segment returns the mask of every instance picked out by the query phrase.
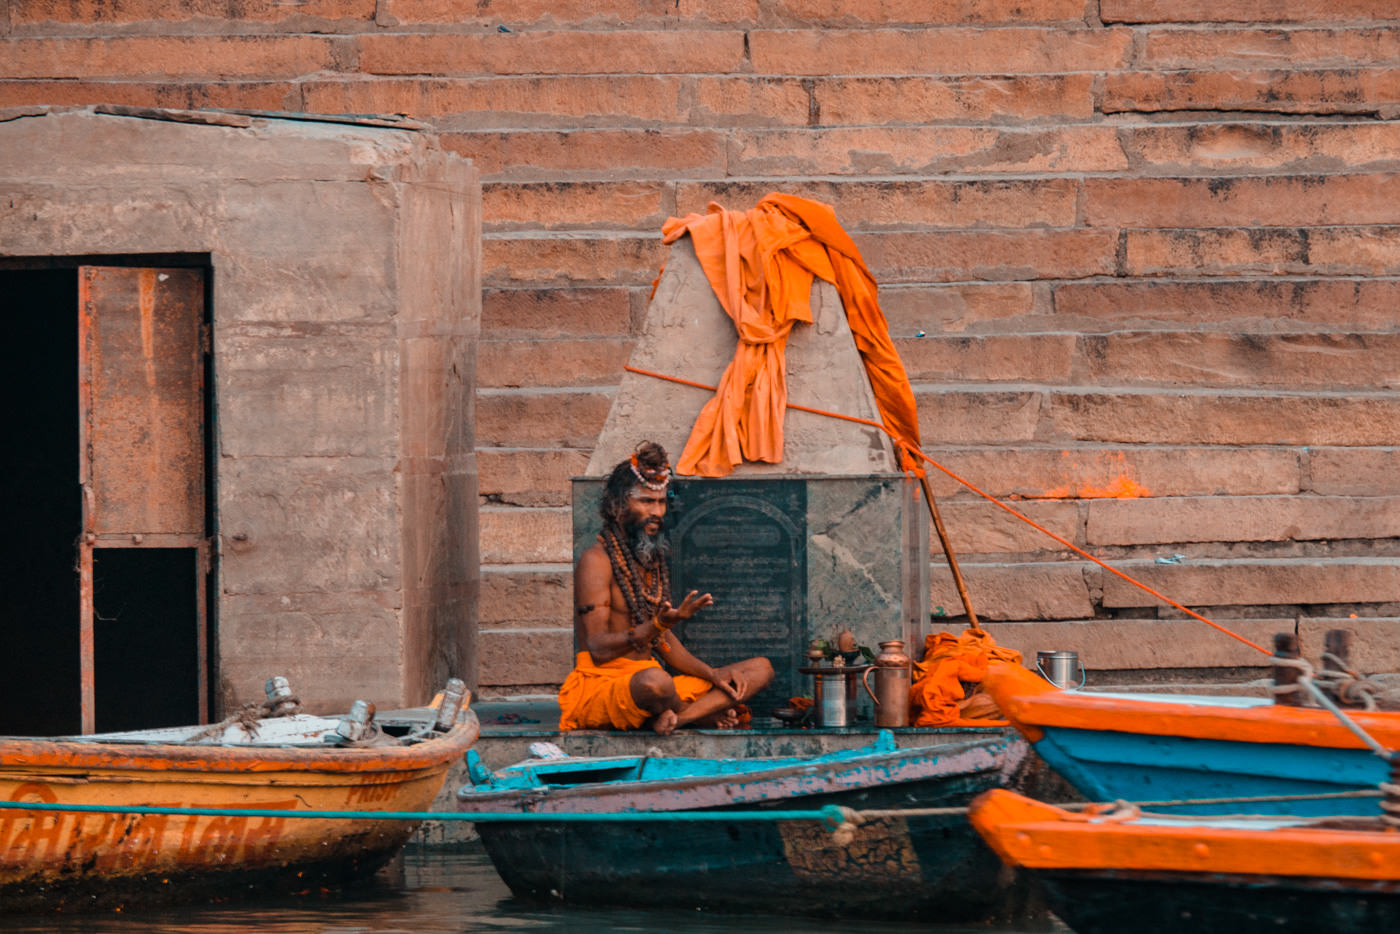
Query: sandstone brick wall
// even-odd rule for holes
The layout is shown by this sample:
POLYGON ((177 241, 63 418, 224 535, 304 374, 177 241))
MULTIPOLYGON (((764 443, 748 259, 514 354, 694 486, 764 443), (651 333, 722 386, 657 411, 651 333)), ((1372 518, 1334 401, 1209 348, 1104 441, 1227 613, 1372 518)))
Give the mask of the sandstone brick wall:
MULTIPOLYGON (((1369 663, 1400 668, 1400 329, 1400 11, 1391 0, 937 0, 306 0, 12 0, 0 6, 0 105, 99 102, 413 115, 438 127, 447 146, 474 159, 484 179, 484 308, 476 426, 481 449, 482 681, 508 693, 557 682, 569 664, 568 487, 600 429, 663 251, 656 230, 667 215, 702 210, 711 199, 742 208, 774 188, 833 202, 881 283, 884 306, 917 389, 928 451, 993 494, 1014 496, 1037 521, 1257 638, 1296 625, 1309 634, 1341 621, 1361 634, 1369 663)), ((1003 639, 1024 648, 1077 648, 1093 668, 1218 668, 1254 664, 1252 651, 1212 634, 936 477, 974 599, 1003 639)), ((935 555, 933 602, 953 612, 959 603, 935 555)))

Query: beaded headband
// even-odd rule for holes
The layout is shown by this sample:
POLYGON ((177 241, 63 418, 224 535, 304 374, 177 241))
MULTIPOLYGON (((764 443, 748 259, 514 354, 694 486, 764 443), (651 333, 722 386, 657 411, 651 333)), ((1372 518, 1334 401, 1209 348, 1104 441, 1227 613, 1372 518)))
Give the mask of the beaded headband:
POLYGON ((670 468, 668 464, 658 468, 641 468, 637 455, 633 453, 630 459, 630 469, 639 482, 650 490, 658 492, 665 490, 670 480, 670 468))

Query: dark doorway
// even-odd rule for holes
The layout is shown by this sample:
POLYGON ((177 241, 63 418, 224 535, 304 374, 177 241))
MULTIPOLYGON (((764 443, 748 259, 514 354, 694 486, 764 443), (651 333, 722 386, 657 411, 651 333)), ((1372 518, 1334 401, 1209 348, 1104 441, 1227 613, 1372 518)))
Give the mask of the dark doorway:
POLYGON ((131 256, 89 265, 91 259, 5 260, 0 267, 0 317, 6 328, 0 347, 0 384, 6 391, 0 411, 0 463, 5 481, 0 502, 0 734, 43 735, 150 728, 204 721, 208 713, 207 602, 208 552, 207 265, 148 265, 131 256))
POLYGON ((77 273, 72 270, 0 271, 0 318, 5 332, 0 344, 0 432, 4 483, 0 485, 0 653, 0 733, 38 735, 74 733, 80 728, 78 615, 79 599, 75 544, 81 529, 81 507, 78 480, 79 434, 77 364, 77 273))
POLYGON ((182 725, 193 722, 198 710, 199 679, 193 662, 198 656, 197 632, 193 622, 199 594, 196 579, 198 554, 194 549, 162 548, 98 548, 93 555, 94 654, 96 730, 102 732, 182 725))

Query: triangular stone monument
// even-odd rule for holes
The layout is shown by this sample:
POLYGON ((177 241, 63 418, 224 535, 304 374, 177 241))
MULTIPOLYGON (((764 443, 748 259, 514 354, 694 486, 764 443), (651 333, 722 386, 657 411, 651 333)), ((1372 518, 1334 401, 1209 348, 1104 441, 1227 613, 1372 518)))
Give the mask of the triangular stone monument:
MULTIPOLYGON (((716 603, 677 630, 694 654, 715 666, 759 654, 773 661, 776 680, 752 704, 756 722, 763 723, 792 696, 812 694, 811 678, 803 673, 809 641, 851 629, 858 643, 875 649, 880 641, 900 638, 911 644, 928 630, 929 580, 928 519, 916 485, 900 473, 892 443, 884 432, 871 426, 788 409, 782 463, 743 463, 722 479, 676 477, 667 523, 674 550, 672 564, 673 596, 695 589, 713 593, 716 603)), ((634 367, 714 386, 734 356, 738 336, 703 272, 688 236, 674 243, 630 363, 634 367)), ((602 479, 644 439, 662 443, 675 464, 701 410, 713 392, 626 371, 584 477, 575 478, 573 493, 574 557, 597 538, 602 479)), ((813 325, 795 325, 786 348, 788 400, 795 403, 879 422, 874 396, 835 287, 818 279, 812 288, 813 325)))

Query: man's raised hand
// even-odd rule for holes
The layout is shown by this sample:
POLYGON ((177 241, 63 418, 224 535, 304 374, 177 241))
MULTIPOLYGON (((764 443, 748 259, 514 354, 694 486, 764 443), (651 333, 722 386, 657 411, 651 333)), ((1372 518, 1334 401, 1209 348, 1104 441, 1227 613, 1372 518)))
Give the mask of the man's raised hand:
POLYGON ((673 607, 669 601, 663 602, 658 613, 660 620, 667 624, 667 628, 683 620, 688 620, 699 610, 712 605, 714 601, 712 595, 708 593, 699 596, 698 591, 692 590, 686 596, 679 607, 673 607))

